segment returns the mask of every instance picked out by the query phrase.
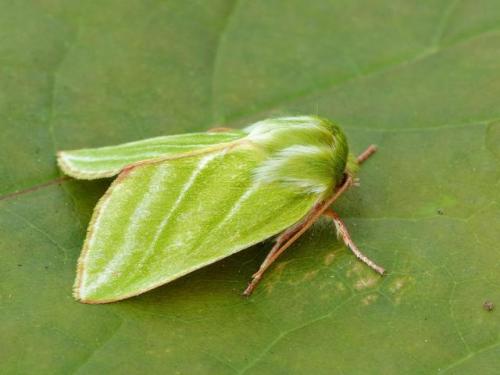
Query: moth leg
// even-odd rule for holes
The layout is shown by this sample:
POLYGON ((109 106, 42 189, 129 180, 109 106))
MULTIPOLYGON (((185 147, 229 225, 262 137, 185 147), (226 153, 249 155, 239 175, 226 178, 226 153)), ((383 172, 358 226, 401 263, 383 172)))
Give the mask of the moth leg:
POLYGON ((273 254, 275 252, 286 242, 298 232, 304 226, 307 219, 303 221, 302 221, 295 225, 289 228, 280 234, 277 238, 275 242, 277 242, 275 244, 266 258, 273 254))
MULTIPOLYGON (((250 296, 265 272, 284 251, 290 246, 323 214, 331 217, 327 211, 331 211, 338 220, 346 235, 344 240, 348 245, 357 257, 381 274, 385 272, 383 268, 377 265, 359 251, 352 241, 344 224, 333 211, 329 210, 329 206, 353 184, 353 177, 347 174, 342 184, 338 187, 333 195, 324 202, 315 206, 308 215, 305 220, 296 226, 292 227, 290 231, 286 231, 278 238, 277 242, 273 247, 261 265, 259 269, 252 277, 252 279, 242 295, 250 296)), ((365 151, 360 154, 357 158, 358 163, 361 164, 377 151, 376 145, 370 145, 365 151)))
POLYGON ((356 257, 366 264, 375 271, 381 275, 384 275, 385 269, 378 265, 361 252, 354 243, 351 238, 345 224, 335 212, 329 208, 323 212, 323 215, 333 220, 333 221, 338 232, 342 238, 347 247, 353 252, 356 257))
POLYGON ((301 229, 304 224, 303 221, 297 225, 291 227, 286 230, 278 236, 274 245, 264 260, 260 267, 258 271, 252 275, 253 278, 258 277, 258 274, 262 268, 266 268, 270 265, 270 261, 274 256, 289 239, 301 229))
POLYGON ((316 205, 307 216, 304 220, 288 229, 278 237, 275 244, 262 263, 258 271, 252 275, 252 279, 247 287, 242 294, 248 297, 253 291, 262 278, 262 277, 265 272, 283 252, 297 240, 317 219, 318 213, 323 209, 323 205, 316 205))

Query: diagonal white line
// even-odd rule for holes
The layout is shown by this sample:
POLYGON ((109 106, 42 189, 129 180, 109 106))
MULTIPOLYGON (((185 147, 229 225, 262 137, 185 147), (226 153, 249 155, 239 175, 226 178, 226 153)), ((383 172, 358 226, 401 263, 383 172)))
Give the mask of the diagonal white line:
MULTIPOLYGON (((163 185, 162 182, 170 174, 170 169, 168 165, 164 165, 156 171, 150 180, 148 190, 143 196, 142 200, 138 203, 131 217, 128 225, 125 229, 123 238, 124 247, 119 249, 115 254, 104 270, 97 279, 97 280, 86 288, 89 290, 94 290, 111 278, 114 271, 120 267, 130 256, 136 248, 138 230, 138 226, 150 214, 150 208, 154 202, 158 192, 161 191, 163 185)), ((96 224, 95 230, 95 234, 90 242, 89 247, 94 246, 98 227, 96 224)), ((85 287, 85 281, 82 281, 82 287, 85 287)), ((105 205, 101 212, 105 213, 105 205)))
MULTIPOLYGON (((226 153, 227 149, 225 149, 219 152, 210 154, 202 158, 197 166, 183 187, 176 200, 169 211, 160 224, 148 248, 137 262, 137 265, 143 264, 154 252, 158 241, 176 211, 195 182, 197 178, 210 162, 217 157, 226 153)), ((130 280, 135 274, 131 273, 128 278, 130 280)), ((137 271, 140 270, 138 266, 137 271)))
POLYGON ((131 152, 125 155, 112 156, 114 155, 106 156, 99 156, 71 154, 65 154, 64 157, 67 161, 76 162, 91 162, 120 161, 125 160, 139 156, 143 156, 143 155, 148 157, 161 155, 167 153, 169 148, 176 149, 182 149, 186 148, 190 149, 195 148, 200 148, 207 147, 207 145, 197 144, 195 145, 167 145, 169 146, 154 145, 145 147, 139 150, 134 149, 130 149, 124 148, 116 151, 125 152, 131 152), (156 148, 160 150, 154 151, 145 152, 142 150, 149 150, 156 148))
POLYGON ((248 200, 251 195, 257 191, 260 186, 260 184, 255 182, 252 186, 247 189, 235 203, 233 206, 226 215, 213 230, 214 231, 215 231, 221 228, 229 222, 239 211, 244 202, 248 200))
MULTIPOLYGON (((241 207, 249 198, 253 194, 259 189, 260 185, 259 183, 255 183, 249 187, 239 198, 234 204, 224 217, 219 222, 214 228, 209 231, 214 234, 223 227, 239 212, 241 207)), ((198 244, 194 250, 193 248, 193 253, 197 252, 207 241, 210 237, 206 237, 205 240, 198 244)))

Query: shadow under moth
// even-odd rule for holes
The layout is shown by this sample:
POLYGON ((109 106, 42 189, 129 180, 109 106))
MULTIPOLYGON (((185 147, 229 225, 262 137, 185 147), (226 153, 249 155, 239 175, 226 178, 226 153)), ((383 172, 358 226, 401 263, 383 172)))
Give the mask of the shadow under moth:
POLYGON ((350 153, 346 138, 339 126, 326 119, 308 116, 265 119, 241 130, 215 129, 207 132, 165 136, 108 147, 58 152, 58 163, 64 173, 78 179, 94 179, 117 176, 95 208, 78 263, 74 292, 75 299, 85 303, 107 303, 138 295, 272 237, 276 237, 275 244, 243 293, 248 296, 274 261, 322 215, 332 220, 340 237, 358 258, 381 275, 385 270, 365 256, 354 244, 343 221, 330 207, 339 196, 355 183, 355 175, 359 167, 376 149, 372 145, 357 158, 350 153))

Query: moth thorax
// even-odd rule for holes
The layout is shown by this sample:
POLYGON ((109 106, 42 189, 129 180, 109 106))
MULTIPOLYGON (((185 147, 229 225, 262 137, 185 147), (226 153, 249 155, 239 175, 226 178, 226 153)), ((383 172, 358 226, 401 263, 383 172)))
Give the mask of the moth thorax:
POLYGON ((328 121, 314 117, 305 116, 298 118, 284 118, 267 120, 253 125, 247 129, 251 141, 263 149, 265 156, 262 162, 253 173, 258 181, 265 183, 280 183, 289 188, 308 194, 325 194, 331 191, 341 179, 346 167, 348 149, 345 136, 337 126, 328 121))

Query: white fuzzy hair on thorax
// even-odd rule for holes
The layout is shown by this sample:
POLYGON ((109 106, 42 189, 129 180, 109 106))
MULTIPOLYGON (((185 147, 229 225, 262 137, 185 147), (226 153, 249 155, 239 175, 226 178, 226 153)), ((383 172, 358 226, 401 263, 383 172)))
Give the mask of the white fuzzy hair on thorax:
POLYGON ((340 128, 327 120, 310 116, 300 116, 298 117, 285 117, 265 120, 254 124, 244 129, 248 134, 247 139, 264 150, 266 156, 253 173, 257 182, 266 183, 277 182, 307 194, 325 194, 331 190, 341 177, 345 168, 348 152, 346 139, 340 128))

